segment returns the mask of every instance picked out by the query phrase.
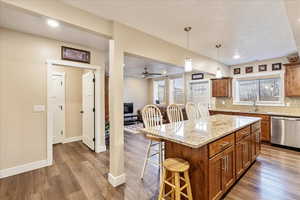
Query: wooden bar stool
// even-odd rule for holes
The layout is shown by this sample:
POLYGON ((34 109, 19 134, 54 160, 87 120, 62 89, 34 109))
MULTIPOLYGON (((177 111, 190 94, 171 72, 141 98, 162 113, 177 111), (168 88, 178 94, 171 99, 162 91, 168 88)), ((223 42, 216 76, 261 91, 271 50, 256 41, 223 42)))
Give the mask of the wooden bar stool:
POLYGON ((190 167, 189 163, 186 161, 182 159, 178 158, 169 158, 164 161, 163 166, 163 176, 160 187, 160 191, 158 200, 168 200, 166 199, 178 200, 185 199, 192 200, 192 194, 189 176, 188 171, 190 167), (186 198, 181 198, 182 196, 186 198), (170 174, 169 176, 167 175, 170 174))

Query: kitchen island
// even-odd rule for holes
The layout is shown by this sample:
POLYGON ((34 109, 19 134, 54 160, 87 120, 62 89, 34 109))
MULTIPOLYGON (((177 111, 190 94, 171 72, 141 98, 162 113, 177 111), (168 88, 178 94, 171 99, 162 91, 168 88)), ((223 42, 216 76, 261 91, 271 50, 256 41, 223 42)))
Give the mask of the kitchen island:
POLYGON ((155 127, 148 129, 141 129, 144 133, 153 135, 162 138, 165 143, 165 158, 182 158, 190 163, 190 167, 189 171, 193 196, 194 200, 220 199, 228 190, 244 173, 256 159, 260 151, 260 118, 224 115, 215 115, 205 119, 194 121, 188 121, 166 124, 159 127, 155 127))

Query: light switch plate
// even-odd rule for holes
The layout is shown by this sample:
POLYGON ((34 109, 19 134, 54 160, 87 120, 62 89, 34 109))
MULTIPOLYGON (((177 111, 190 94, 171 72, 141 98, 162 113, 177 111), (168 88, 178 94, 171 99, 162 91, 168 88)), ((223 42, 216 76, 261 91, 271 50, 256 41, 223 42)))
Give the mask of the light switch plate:
POLYGON ((36 112, 41 112, 45 111, 45 105, 34 105, 33 109, 35 113, 36 112))

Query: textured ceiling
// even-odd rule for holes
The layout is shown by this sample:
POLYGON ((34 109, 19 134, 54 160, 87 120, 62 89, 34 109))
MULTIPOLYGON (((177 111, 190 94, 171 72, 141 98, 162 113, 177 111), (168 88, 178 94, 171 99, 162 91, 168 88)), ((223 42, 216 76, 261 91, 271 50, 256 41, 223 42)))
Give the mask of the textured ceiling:
MULTIPOLYGON (((142 78, 141 74, 143 73, 145 67, 147 67, 149 73, 150 72, 161 73, 165 75, 169 75, 183 74, 185 70, 181 67, 156 61, 150 59, 138 57, 130 55, 126 55, 125 58, 124 65, 125 63, 124 70, 124 75, 127 76, 131 77, 142 78)), ((154 77, 158 77, 160 76, 156 76, 154 77)))
POLYGON ((117 21, 136 28, 140 30, 181 46, 186 48, 186 36, 183 30, 184 26, 192 26, 190 49, 198 53, 213 58, 229 65, 283 56, 296 51, 296 47, 283 0, 187 0, 125 0, 92 0, 88 1, 82 0, 62 0, 66 3, 108 19, 117 21), (220 41, 223 45, 218 58, 215 46, 216 41, 220 41), (239 54, 241 59, 233 59, 234 54, 239 54))
POLYGON ((81 45, 93 48, 104 51, 108 51, 108 40, 100 36, 93 33, 82 30, 67 24, 60 24, 60 26, 56 28, 49 27, 46 23, 47 18, 38 15, 34 15, 30 13, 24 11, 4 4, 0 4, 0 27, 4 27, 22 32, 38 35, 54 39, 81 45))

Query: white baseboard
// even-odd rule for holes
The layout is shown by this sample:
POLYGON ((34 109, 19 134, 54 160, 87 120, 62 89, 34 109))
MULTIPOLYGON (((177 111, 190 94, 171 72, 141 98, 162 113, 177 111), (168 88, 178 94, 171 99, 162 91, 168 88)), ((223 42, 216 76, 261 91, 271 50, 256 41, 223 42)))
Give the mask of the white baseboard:
POLYGON ((125 183, 126 179, 126 175, 125 173, 121 175, 116 177, 114 176, 110 173, 108 175, 108 180, 110 184, 114 187, 116 187, 120 185, 125 183))
POLYGON ((0 171, 0 179, 3 178, 19 174, 30 171, 41 168, 46 167, 52 165, 52 162, 47 160, 40 160, 42 161, 38 161, 22 165, 21 165, 14 167, 1 170, 0 171))
POLYGON ((96 148, 95 152, 98 153, 105 152, 106 150, 106 146, 105 145, 103 146, 99 146, 99 148, 96 147, 96 148))
POLYGON ((82 136, 78 136, 74 137, 66 138, 63 140, 63 143, 67 143, 81 141, 82 140, 82 136))

